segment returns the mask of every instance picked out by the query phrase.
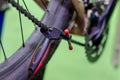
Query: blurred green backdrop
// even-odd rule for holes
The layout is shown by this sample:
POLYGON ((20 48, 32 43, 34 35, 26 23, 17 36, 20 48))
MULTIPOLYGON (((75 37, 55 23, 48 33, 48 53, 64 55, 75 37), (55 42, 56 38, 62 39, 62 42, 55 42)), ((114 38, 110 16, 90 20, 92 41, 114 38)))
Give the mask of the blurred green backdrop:
MULTIPOLYGON (((68 50, 68 46, 66 41, 62 40, 61 44, 60 45, 52 58, 48 64, 45 74, 45 76, 44 80, 120 80, 120 67, 116 68, 115 69, 112 65, 112 61, 114 46, 116 35, 117 29, 120 22, 120 20, 118 20, 120 17, 120 0, 119 0, 112 16, 110 21, 108 25, 110 26, 110 31, 106 47, 103 54, 97 62, 93 63, 91 63, 87 60, 84 47, 83 47, 73 44, 74 49, 71 51, 68 50)), ((15 8, 9 8, 11 9, 7 11, 5 20, 3 33, 2 40, 5 50, 7 54, 7 57, 12 56, 10 55, 16 51, 14 50, 17 50, 21 44, 22 43, 21 38, 19 23, 18 13, 15 8)), ((41 19, 44 13, 32 0, 26 0, 26 4, 28 1, 28 7, 30 11, 33 14, 38 18, 41 19)), ((34 25, 26 18, 22 17, 23 21, 24 36, 26 40, 31 33, 34 28, 34 25)), ((74 35, 73 34, 73 38, 80 41, 84 42, 84 39, 85 38, 74 35)), ((3 55, 1 50, 0 56, 4 56, 3 55)), ((0 57, 0 61, 2 61, 5 59, 1 58, 0 57)))

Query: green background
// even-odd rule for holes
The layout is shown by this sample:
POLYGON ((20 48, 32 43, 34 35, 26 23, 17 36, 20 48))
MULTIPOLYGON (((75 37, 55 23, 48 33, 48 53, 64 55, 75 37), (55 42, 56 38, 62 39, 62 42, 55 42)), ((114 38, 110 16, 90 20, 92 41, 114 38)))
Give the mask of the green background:
MULTIPOLYGON (((117 30, 120 20, 118 20, 120 17, 120 2, 119 0, 116 7, 109 23, 108 24, 110 27, 110 31, 106 47, 103 54, 97 62, 93 63, 91 63, 87 60, 84 47, 83 47, 73 44, 74 49, 71 51, 68 50, 68 46, 66 41, 62 40, 61 44, 60 45, 56 51, 54 55, 48 64, 45 74, 45 76, 44 80, 120 80, 120 67, 117 68, 113 67, 112 62, 113 55, 114 51, 114 46, 117 30)), ((13 53, 21 46, 22 40, 21 42, 21 37, 19 23, 18 13, 15 8, 9 8, 11 9, 7 11, 5 19, 3 34, 2 39, 7 56, 8 57, 12 55, 11 53, 13 53)), ((28 5, 29 10, 38 18, 41 19, 44 13, 32 0, 26 0, 26 3, 30 3, 28 5)), ((34 28, 34 25, 26 18, 22 17, 23 21, 24 36, 26 40, 31 33, 34 28)), ((73 38, 79 41, 84 42, 84 37, 73 35, 73 38)), ((0 55, 3 58, 0 58, 0 61, 3 61, 4 59, 2 52, 2 49, 0 55)))

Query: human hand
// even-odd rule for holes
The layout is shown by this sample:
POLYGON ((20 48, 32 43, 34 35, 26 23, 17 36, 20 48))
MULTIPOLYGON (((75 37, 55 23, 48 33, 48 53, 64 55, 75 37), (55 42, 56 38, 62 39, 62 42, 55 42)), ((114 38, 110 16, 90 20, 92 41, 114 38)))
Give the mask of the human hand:
MULTIPOLYGON (((70 32, 74 34, 76 34, 84 36, 86 31, 86 29, 85 31, 86 27, 85 20, 86 22, 85 18, 85 14, 84 16, 85 12, 84 5, 82 0, 72 0, 72 3, 74 7, 75 11, 75 13, 71 21, 71 22, 75 22, 74 23, 72 27, 70 32)), ((44 10, 47 8, 44 8, 48 5, 49 1, 50 0, 33 0, 44 10), (43 5, 43 3, 44 3, 44 4, 43 5)))

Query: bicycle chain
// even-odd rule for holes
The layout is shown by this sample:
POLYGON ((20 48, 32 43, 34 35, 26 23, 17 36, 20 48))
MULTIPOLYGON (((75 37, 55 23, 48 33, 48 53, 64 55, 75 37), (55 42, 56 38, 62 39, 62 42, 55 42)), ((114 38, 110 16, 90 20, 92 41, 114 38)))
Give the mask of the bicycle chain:
POLYGON ((42 21, 40 21, 36 18, 30 13, 20 5, 16 2, 13 0, 8 0, 9 3, 11 3, 13 7, 14 7, 23 14, 24 14, 24 16, 28 18, 30 20, 37 25, 39 26, 37 27, 40 27, 45 30, 49 30, 49 28, 45 25, 42 23, 40 22, 42 21))

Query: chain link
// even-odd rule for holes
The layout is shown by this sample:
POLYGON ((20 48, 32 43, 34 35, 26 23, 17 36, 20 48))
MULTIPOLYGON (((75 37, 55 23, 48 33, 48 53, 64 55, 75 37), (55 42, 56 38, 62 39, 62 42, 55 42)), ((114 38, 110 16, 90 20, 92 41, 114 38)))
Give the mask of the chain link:
POLYGON ((49 28, 45 25, 42 23, 40 22, 42 21, 40 21, 36 18, 30 13, 20 5, 16 2, 13 0, 8 0, 8 2, 12 4, 13 8, 14 7, 23 14, 25 15, 23 16, 25 16, 34 23, 40 27, 45 30, 49 30, 49 28))

